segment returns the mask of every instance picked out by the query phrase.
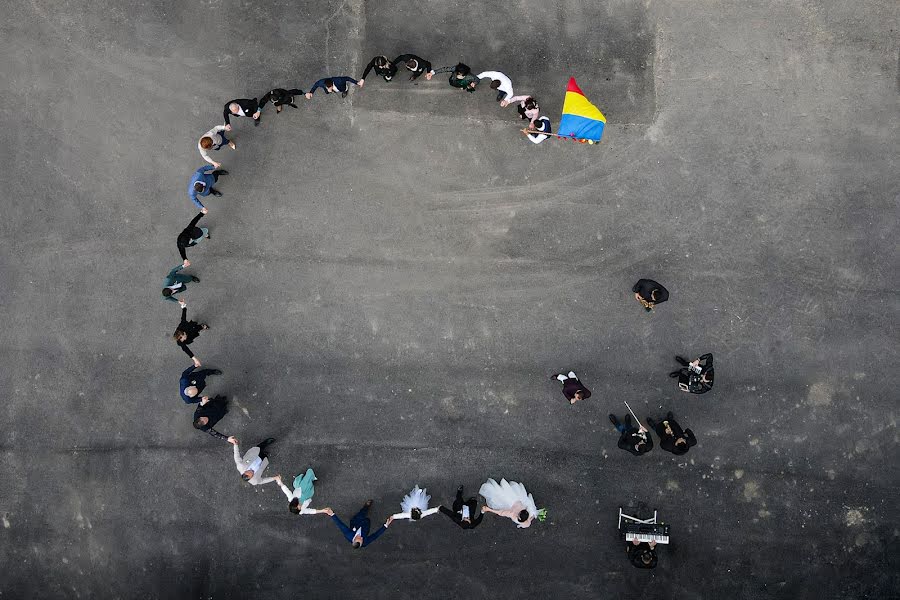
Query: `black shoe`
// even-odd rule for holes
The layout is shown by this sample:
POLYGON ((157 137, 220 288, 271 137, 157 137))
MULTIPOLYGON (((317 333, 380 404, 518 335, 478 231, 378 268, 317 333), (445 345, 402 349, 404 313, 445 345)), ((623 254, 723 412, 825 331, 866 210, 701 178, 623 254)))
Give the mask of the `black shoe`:
POLYGON ((615 415, 610 413, 608 416, 609 419, 614 426, 618 427, 619 423, 618 419, 615 415))
POLYGON ((194 282, 200 282, 200 279, 197 277, 192 275, 191 278, 193 283, 194 282))
POLYGON ((221 375, 222 373, 222 371, 218 369, 214 369, 210 371, 210 374, 215 375, 221 375))
POLYGON ((254 119, 254 126, 259 126, 260 122, 260 120, 258 119, 254 119))
POLYGON ((558 380, 559 373, 549 376, 551 381, 558 380))
POLYGON ((210 192, 210 194, 216 197, 221 197, 222 195, 222 193, 217 190, 213 189, 211 189, 210 192))
POLYGON ((630 413, 625 415, 625 419, 624 419, 626 428, 630 428, 631 427, 631 423, 632 419, 630 413))
POLYGON ((457 492, 460 496, 461 495, 464 489, 464 486, 462 485, 460 485, 457 490, 457 492))
POLYGON ((270 437, 259 443, 258 446, 262 447, 267 446, 275 442, 275 438, 270 437))
POLYGON ((676 355, 675 360, 680 364, 684 366, 686 366, 690 363, 684 358, 676 355))
POLYGON ((203 323, 199 325, 199 326, 201 330, 209 330, 210 328, 208 324, 203 323))
POLYGON ((216 171, 216 174, 221 175, 229 175, 229 171, 222 169, 216 171))
POLYGON ((678 370, 676 371, 670 372, 668 376, 671 378, 676 378, 680 376, 680 370, 678 370))
POLYGON ((648 427, 651 429, 655 428, 655 421, 651 418, 647 417, 646 420, 648 427))
POLYGON ((346 91, 341 94, 342 99, 343 98, 346 98, 348 95, 348 91, 346 91))
POLYGON ((672 421, 674 421, 674 417, 672 412, 670 411, 668 412, 667 413, 667 420, 672 421))

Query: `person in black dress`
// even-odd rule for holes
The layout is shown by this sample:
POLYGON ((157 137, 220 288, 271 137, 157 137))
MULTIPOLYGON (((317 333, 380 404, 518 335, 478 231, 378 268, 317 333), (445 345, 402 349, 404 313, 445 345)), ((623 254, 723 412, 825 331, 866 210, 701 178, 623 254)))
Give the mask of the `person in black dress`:
POLYGON ((259 102, 260 111, 267 103, 271 102, 276 109, 276 113, 280 113, 283 109, 284 104, 294 108, 298 108, 294 102, 295 96, 301 96, 305 93, 300 89, 289 89, 275 88, 265 94, 259 102))
POLYGON ((636 456, 648 453, 653 447, 653 441, 647 430, 641 424, 639 428, 634 427, 630 413, 625 416, 624 423, 620 422, 614 414, 608 414, 609 418, 616 429, 621 435, 617 445, 621 449, 625 450, 636 456))
POLYGON ((201 331, 210 329, 207 324, 187 320, 187 311, 186 306, 182 308, 181 320, 173 335, 173 337, 177 344, 193 361, 195 367, 201 367, 201 362, 190 349, 189 344, 196 339, 201 331))
POLYGON ((477 507, 477 498, 474 496, 464 501, 463 496, 463 487, 462 485, 457 488, 456 497, 452 506, 452 510, 440 505, 439 510, 463 529, 473 529, 481 523, 483 518, 483 512, 476 517, 477 507))
POLYGON ((186 248, 194 246, 204 238, 210 239, 209 230, 205 228, 198 227, 197 224, 204 215, 201 211, 191 221, 186 228, 179 233, 176 240, 178 251, 183 260, 183 267, 189 267, 191 264, 186 255, 186 248))
POLYGON ((385 82, 390 82, 397 72, 397 66, 384 55, 380 55, 372 58, 366 67, 361 77, 358 81, 358 86, 363 87, 366 78, 371 70, 374 69, 375 73, 383 78, 385 82))
POLYGON ((688 452, 689 448, 697 444, 696 438, 690 429, 682 429, 678 423, 674 420, 673 413, 670 411, 662 422, 657 423, 651 418, 647 417, 647 424, 655 430, 660 439, 660 448, 676 455, 682 455, 688 452))
POLYGON ((559 380, 563 385, 563 394, 569 401, 571 405, 581 400, 589 398, 591 394, 590 390, 579 381, 572 370, 567 374, 555 374, 551 376, 551 380, 559 380))
POLYGON ((633 287, 633 291, 637 300, 643 305, 648 312, 657 304, 667 301, 669 297, 669 292, 662 285, 655 281, 650 279, 640 279, 633 287))
POLYGON ((711 390, 714 382, 713 354, 709 353, 703 355, 691 362, 680 356, 675 356, 675 360, 684 367, 680 369, 672 372, 668 375, 673 378, 678 378, 678 383, 679 387, 682 391, 696 394, 702 394, 711 390))
POLYGON ((195 428, 219 439, 229 440, 230 436, 220 433, 213 428, 228 412, 227 405, 227 397, 218 395, 210 399, 205 398, 199 403, 195 411, 193 419, 193 424, 195 428))

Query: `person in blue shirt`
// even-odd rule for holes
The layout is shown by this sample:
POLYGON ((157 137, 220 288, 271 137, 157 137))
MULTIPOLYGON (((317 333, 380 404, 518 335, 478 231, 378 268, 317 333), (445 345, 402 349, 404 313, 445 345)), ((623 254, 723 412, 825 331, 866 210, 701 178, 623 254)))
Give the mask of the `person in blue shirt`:
POLYGON ((324 89, 326 94, 336 93, 340 93, 343 99, 349 94, 349 85, 351 84, 359 86, 359 82, 351 77, 331 77, 321 79, 315 83, 305 95, 307 99, 311 99, 315 91, 320 88, 324 89))
POLYGON ((180 264, 170 270, 164 281, 164 286, 162 290, 162 295, 165 300, 179 303, 182 308, 186 307, 186 302, 174 296, 186 290, 188 282, 199 282, 200 280, 196 276, 179 274, 178 272, 185 268, 183 264, 180 264))
POLYGON ((210 375, 219 375, 223 372, 217 369, 205 369, 197 370, 196 365, 192 365, 184 370, 180 378, 179 387, 181 397, 184 402, 189 404, 201 402, 205 405, 209 400, 209 396, 200 396, 206 385, 206 377, 210 375))
POLYGON ((223 195, 219 191, 213 188, 220 175, 227 175, 228 171, 221 169, 216 169, 211 165, 204 165, 193 174, 188 187, 188 194, 193 203, 198 207, 203 214, 208 214, 208 209, 199 201, 198 196, 206 196, 211 194, 217 197, 223 195))
POLYGON ((356 515, 351 519, 349 527, 342 522, 339 517, 335 515, 333 510, 329 508, 325 509, 327 514, 331 517, 344 536, 352 545, 356 549, 367 546, 381 536, 391 524, 393 517, 391 517, 378 529, 373 533, 369 534, 370 528, 370 520, 367 513, 374 502, 370 499, 364 505, 356 515))

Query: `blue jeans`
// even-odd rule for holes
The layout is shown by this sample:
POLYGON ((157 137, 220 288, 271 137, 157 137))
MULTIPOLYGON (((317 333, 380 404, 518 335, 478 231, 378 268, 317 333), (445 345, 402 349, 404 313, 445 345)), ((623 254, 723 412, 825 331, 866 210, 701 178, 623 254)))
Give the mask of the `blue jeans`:
POLYGON ((621 423, 619 423, 614 426, 617 430, 617 431, 624 434, 627 430, 626 426, 621 423))

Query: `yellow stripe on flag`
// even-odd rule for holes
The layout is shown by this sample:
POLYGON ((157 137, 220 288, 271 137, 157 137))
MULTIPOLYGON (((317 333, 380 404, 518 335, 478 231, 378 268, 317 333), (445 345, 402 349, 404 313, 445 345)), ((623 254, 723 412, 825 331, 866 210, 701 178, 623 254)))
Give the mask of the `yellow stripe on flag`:
POLYGON ((602 112, 595 106, 588 101, 583 95, 572 92, 567 92, 565 98, 562 113, 575 115, 591 119, 599 120, 605 123, 606 119, 602 112))

